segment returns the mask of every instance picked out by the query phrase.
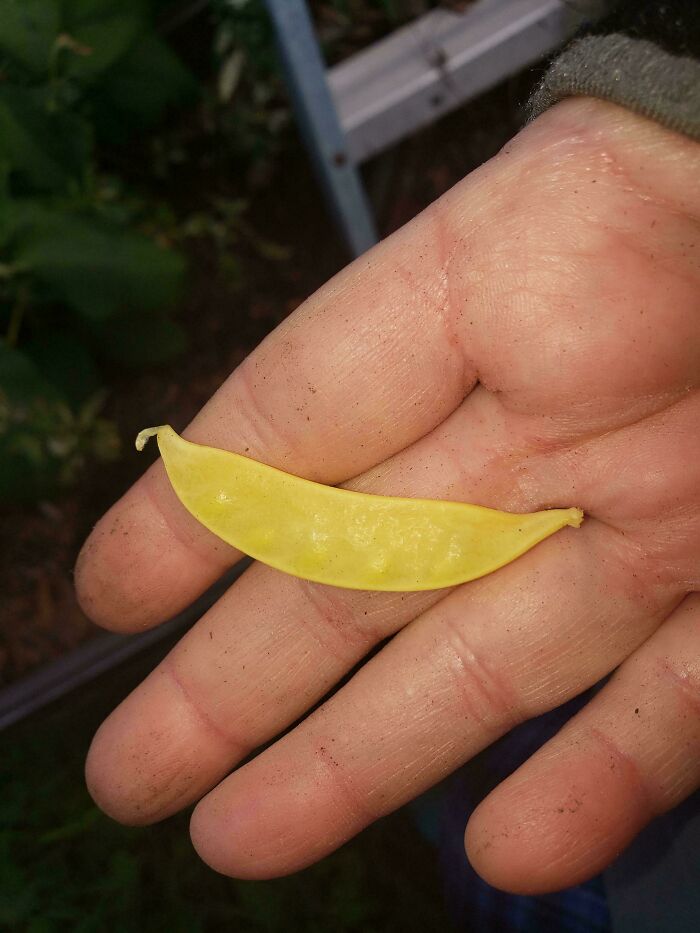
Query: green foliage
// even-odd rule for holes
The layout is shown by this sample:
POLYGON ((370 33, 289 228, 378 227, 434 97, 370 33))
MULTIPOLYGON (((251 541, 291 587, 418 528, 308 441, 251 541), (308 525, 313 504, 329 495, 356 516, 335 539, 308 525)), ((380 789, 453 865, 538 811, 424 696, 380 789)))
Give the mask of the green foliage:
POLYGON ((192 80, 172 50, 151 30, 141 35, 125 54, 118 68, 111 69, 92 92, 95 122, 103 139, 118 141, 130 127, 145 128, 155 123, 172 104, 191 97, 193 89, 192 80))
POLYGON ((236 256, 240 246, 244 244, 270 263, 289 261, 293 253, 290 248, 261 236, 246 219, 249 204, 247 200, 216 197, 206 205, 206 210, 195 212, 173 227, 171 234, 173 240, 198 239, 207 239, 216 255, 219 274, 230 289, 235 290, 244 278, 241 265, 236 256))
MULTIPOLYGON (((75 480, 88 458, 111 459, 118 453, 118 440, 113 425, 98 415, 103 400, 99 393, 93 395, 81 405, 74 408, 66 401, 71 392, 62 393, 56 384, 50 382, 28 356, 0 341, 0 489, 5 500, 20 500, 36 497, 56 482, 67 484, 75 480)), ((52 348, 49 359, 53 364, 60 359, 60 351, 71 350, 64 339, 52 348)), ((75 344, 73 359, 85 352, 80 344, 75 344)))
POLYGON ((183 349, 183 333, 165 312, 176 301, 184 270, 181 256, 140 229, 134 211, 114 198, 101 175, 99 153, 154 124, 172 107, 193 99, 197 84, 156 31, 151 0, 0 0, 0 500, 38 496, 74 479, 88 457, 113 457, 116 445, 114 430, 99 416, 99 361, 107 357, 132 366, 163 361, 183 349))
POLYGON ((20 191, 33 189, 38 192, 67 191, 74 185, 84 183, 82 176, 87 166, 92 141, 89 126, 77 116, 69 112, 57 112, 49 109, 46 88, 26 88, 21 86, 0 84, 0 163, 6 178, 20 191))
POLYGON ((149 312, 171 303, 176 298, 181 262, 178 256, 157 246, 153 241, 104 221, 99 215, 70 212, 66 209, 50 209, 32 200, 18 200, 8 206, 4 224, 0 222, 0 242, 4 242, 19 279, 30 274, 49 301, 62 302, 87 321, 104 321, 125 306, 149 312))
POLYGON ((212 12, 216 23, 215 54, 218 66, 218 77, 216 91, 218 107, 214 106, 212 115, 220 135, 226 140, 227 148, 250 166, 265 172, 264 166, 284 149, 285 133, 290 124, 290 111, 278 62, 272 25, 262 0, 212 0, 212 12))

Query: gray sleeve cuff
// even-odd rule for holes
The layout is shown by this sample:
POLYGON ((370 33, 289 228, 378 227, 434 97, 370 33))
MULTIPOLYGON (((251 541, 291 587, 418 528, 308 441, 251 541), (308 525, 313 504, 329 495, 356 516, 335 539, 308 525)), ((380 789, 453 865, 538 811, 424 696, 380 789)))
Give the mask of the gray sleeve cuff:
POLYGON ((607 100, 655 120, 666 127, 700 141, 700 63, 690 58, 672 55, 644 39, 633 39, 621 34, 591 36, 574 41, 551 65, 529 102, 529 119, 534 119, 558 101, 570 96, 591 96, 607 100))

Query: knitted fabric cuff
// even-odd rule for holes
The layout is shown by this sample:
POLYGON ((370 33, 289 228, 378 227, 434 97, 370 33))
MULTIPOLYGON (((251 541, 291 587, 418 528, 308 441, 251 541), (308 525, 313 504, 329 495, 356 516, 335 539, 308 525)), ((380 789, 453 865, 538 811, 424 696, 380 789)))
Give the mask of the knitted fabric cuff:
POLYGON ((529 119, 533 119, 559 101, 570 96, 590 96, 607 100, 650 118, 669 128, 700 141, 700 63, 691 58, 673 55, 643 39, 634 39, 617 33, 604 36, 591 36, 579 39, 566 48, 550 67, 529 102, 529 119))

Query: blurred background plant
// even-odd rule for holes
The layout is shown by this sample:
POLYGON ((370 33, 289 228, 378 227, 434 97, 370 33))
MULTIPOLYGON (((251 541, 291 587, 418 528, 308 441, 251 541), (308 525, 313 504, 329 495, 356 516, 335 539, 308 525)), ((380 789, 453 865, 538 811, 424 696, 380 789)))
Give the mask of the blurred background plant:
POLYGON ((119 441, 113 426, 101 416, 100 363, 107 358, 127 365, 142 362, 144 344, 153 363, 170 357, 183 349, 183 332, 167 313, 179 294, 184 267, 183 258, 160 237, 142 232, 144 218, 138 203, 125 198, 124 185, 105 170, 103 151, 127 144, 132 135, 156 124, 168 109, 194 98, 198 84, 155 29, 155 4, 145 0, 0 0, 0 377, 0 497, 6 501, 35 497, 74 480, 87 458, 107 459, 116 456, 119 441))
MULTIPOLYGON (((0 779, 0 930, 15 933, 214 933, 225 931, 256 933, 421 933, 432 929, 446 933, 451 929, 442 905, 434 850, 421 838, 407 812, 391 815, 318 864, 295 876, 262 882, 238 881, 216 874, 199 861, 189 841, 187 812, 149 828, 121 827, 99 812, 85 790, 82 773, 85 748, 100 720, 127 689, 136 685, 132 670, 80 691, 81 703, 62 703, 47 715, 15 726, 7 736, 0 779), (12 781, 12 774, 22 775, 25 779, 12 781)), ((137 673, 144 674, 148 667, 142 660, 137 673)))
MULTIPOLYGON (((291 115, 277 63, 271 25, 260 0, 0 0, 0 502, 33 501, 74 482, 87 462, 117 457, 120 444, 114 423, 103 415, 110 362, 129 367, 160 364, 178 355, 185 346, 185 332, 171 314, 182 291, 185 258, 194 239, 212 250, 224 282, 233 292, 242 285, 241 250, 251 249, 270 262, 289 260, 291 249, 260 233, 248 216, 250 198, 266 185, 293 138, 291 115), (187 176, 199 178, 191 187, 196 194, 204 171, 221 180, 187 205, 185 196, 176 209, 163 191, 187 176), (231 176, 242 178, 242 191, 229 192, 231 176)), ((429 0, 314 0, 311 5, 326 58, 335 62, 435 4, 429 0)))

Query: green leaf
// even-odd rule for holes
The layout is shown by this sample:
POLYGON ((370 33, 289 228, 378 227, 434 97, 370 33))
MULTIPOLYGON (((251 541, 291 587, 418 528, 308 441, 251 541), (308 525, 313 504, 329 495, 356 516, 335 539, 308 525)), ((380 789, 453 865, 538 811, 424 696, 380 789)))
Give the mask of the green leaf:
POLYGON ((76 25, 98 21, 116 15, 121 11, 137 16, 144 21, 148 15, 153 0, 60 0, 63 6, 65 21, 70 28, 75 28, 76 25))
MULTIPOLYGON (((32 225, 45 215, 45 210, 38 200, 32 199, 16 199, 6 198, 0 200, 0 245, 4 250, 8 250, 11 241, 21 235, 23 231, 31 229, 32 225)), ((8 258, 6 253, 3 259, 6 263, 8 258)))
POLYGON ((122 57, 143 32, 146 27, 145 6, 140 0, 128 2, 124 0, 65 0, 65 28, 72 41, 86 50, 84 54, 71 54, 69 49, 65 55, 70 55, 65 62, 65 73, 81 82, 90 81, 109 68, 122 57))
POLYGON ((76 406, 95 394, 99 386, 99 381, 95 364, 86 346, 70 331, 46 325, 29 341, 23 344, 23 352, 34 364, 45 380, 49 382, 71 405, 76 406))
POLYGON ((35 77, 41 77, 47 75, 53 44, 60 31, 60 12, 58 0, 0 0, 0 52, 24 67, 35 77))
POLYGON ((142 128, 154 124, 168 108, 194 98, 197 92, 196 81, 167 44, 161 40, 155 32, 146 32, 142 37, 103 78, 95 89, 93 99, 96 124, 101 135, 111 139, 123 138, 135 125, 142 128))
POLYGON ((53 399, 53 392, 32 362, 21 352, 0 341, 0 501, 6 502, 31 498, 50 483, 54 470, 48 467, 42 455, 41 443, 31 431, 26 431, 23 424, 31 407, 44 398, 53 399))
POLYGON ((128 313, 110 319, 100 326, 96 334, 104 353, 112 359, 127 366, 138 367, 163 363, 179 355, 186 347, 186 336, 180 325, 161 315, 151 315, 147 316, 128 313))
POLYGON ((115 458, 120 445, 115 425, 98 415, 103 397, 99 396, 87 401, 76 414, 41 377, 34 366, 22 354, 0 342, 0 502, 28 501, 55 491, 59 487, 73 483, 90 460, 104 461, 115 458))
POLYGON ((96 218, 62 214, 31 205, 24 225, 15 238, 13 260, 38 279, 58 299, 66 303, 88 321, 101 321, 122 309, 153 311, 171 304, 177 299, 185 263, 179 255, 158 245, 146 236, 110 225, 96 218))
POLYGON ((20 403, 31 399, 37 396, 53 393, 46 381, 33 361, 22 352, 13 347, 8 346, 4 340, 0 339, 0 389, 7 398, 14 403, 20 403))
POLYGON ((9 173, 40 190, 65 190, 71 182, 77 184, 82 182, 91 149, 91 134, 88 126, 80 117, 70 113, 49 113, 45 105, 45 92, 0 83, 0 162, 8 165, 9 173))

